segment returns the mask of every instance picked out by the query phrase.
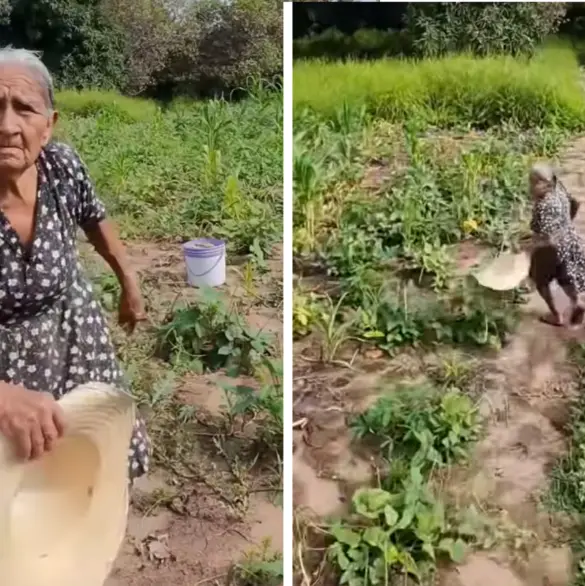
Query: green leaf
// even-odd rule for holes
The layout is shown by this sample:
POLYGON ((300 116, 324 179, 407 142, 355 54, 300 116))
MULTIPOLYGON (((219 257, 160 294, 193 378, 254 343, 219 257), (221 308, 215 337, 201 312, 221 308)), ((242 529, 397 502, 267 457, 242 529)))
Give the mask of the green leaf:
POLYGON ((381 549, 384 549, 388 540, 388 536, 381 527, 378 527, 370 527, 366 529, 363 535, 363 540, 368 544, 374 547, 377 547, 381 549))
POLYGON ((218 355, 227 356, 231 355, 233 352, 233 346, 231 345, 225 345, 221 347, 217 350, 218 355))
POLYGON ((411 575, 416 577, 419 581, 421 577, 419 569, 416 562, 409 552, 403 550, 400 555, 400 560, 406 572, 411 575))
POLYGON ((389 504, 384 507, 384 514, 386 522, 389 528, 393 528, 397 523, 399 519, 399 515, 397 511, 389 504))
POLYGON ((343 551, 338 551, 336 558, 337 563, 342 571, 346 570, 350 567, 351 563, 350 561, 343 551))
POLYGON ((441 540, 438 546, 438 549, 448 554, 451 560, 456 563, 461 563, 464 561, 466 553, 466 545, 464 541, 460 539, 454 540, 451 538, 446 538, 441 540))
POLYGON ((467 548, 465 543, 462 539, 457 539, 453 545, 450 556, 453 562, 460 564, 464 561, 466 553, 467 548))
POLYGON ((369 519, 377 519, 384 510, 386 505, 391 504, 392 500, 392 495, 383 489, 371 488, 363 488, 357 490, 352 499, 353 506, 357 513, 369 519))
POLYGON ((339 525, 335 525, 330 529, 331 533, 337 541, 346 545, 352 548, 355 548, 359 546, 361 539, 360 535, 356 532, 339 525))
POLYGON ((432 544, 432 543, 428 542, 424 542, 422 545, 422 551, 426 553, 434 562, 436 558, 435 553, 435 549, 432 544))

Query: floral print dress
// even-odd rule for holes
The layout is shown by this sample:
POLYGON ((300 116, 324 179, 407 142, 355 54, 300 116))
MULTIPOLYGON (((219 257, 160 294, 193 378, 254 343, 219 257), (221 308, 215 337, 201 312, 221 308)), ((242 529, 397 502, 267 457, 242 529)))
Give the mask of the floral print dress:
POLYGON ((558 269, 563 274, 563 281, 576 289, 580 293, 585 292, 585 249, 581 240, 571 219, 571 202, 569 193, 559 180, 556 187, 534 204, 531 225, 531 229, 535 234, 545 236, 553 242, 556 252, 556 261, 558 269))
MULTIPOLYGON (((90 382, 104 382, 125 388, 124 377, 116 358, 105 317, 79 262, 76 244, 77 229, 105 219, 105 208, 96 196, 85 166, 75 152, 65 145, 53 143, 44 148, 37 162, 38 186, 34 236, 31 248, 26 250, 18 235, 4 215, 0 213, 0 379, 33 390, 50 392, 57 399, 78 385, 90 382)), ((129 450, 129 477, 131 481, 148 470, 149 442, 143 421, 136 422, 129 450)))

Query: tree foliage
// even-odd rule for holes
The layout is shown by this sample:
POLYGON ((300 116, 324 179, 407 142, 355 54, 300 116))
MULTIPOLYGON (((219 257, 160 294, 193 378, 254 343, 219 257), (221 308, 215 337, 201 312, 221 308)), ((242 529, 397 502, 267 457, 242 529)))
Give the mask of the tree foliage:
POLYGON ((194 94, 206 94, 232 90, 242 86, 251 77, 269 78, 282 71, 282 6, 279 0, 237 0, 227 3, 221 0, 202 0, 195 2, 183 2, 179 0, 81 0, 0 0, 0 35, 4 43, 42 51, 45 62, 61 86, 116 88, 132 95, 147 93, 157 94, 164 90, 173 94, 179 91, 194 94))
POLYGON ((44 61, 54 74, 58 83, 73 87, 93 86, 98 87, 117 87, 121 83, 124 73, 124 65, 122 51, 122 40, 103 12, 100 0, 12 0, 8 24, 2 27, 2 37, 15 46, 40 50, 43 54, 44 61))
POLYGON ((436 56, 451 52, 468 51, 481 55, 498 53, 517 54, 531 54, 547 35, 557 32, 566 14, 567 8, 566 3, 537 3, 518 2, 512 3, 415 3, 409 5, 406 14, 405 23, 408 36, 411 40, 414 53, 423 56, 436 56))

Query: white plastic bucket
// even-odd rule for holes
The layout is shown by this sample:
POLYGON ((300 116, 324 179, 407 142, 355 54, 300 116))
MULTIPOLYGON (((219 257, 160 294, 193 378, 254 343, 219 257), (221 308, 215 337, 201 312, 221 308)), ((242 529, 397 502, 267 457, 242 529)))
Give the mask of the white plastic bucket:
POLYGON ((223 285, 226 279, 226 251, 225 242, 220 240, 215 239, 201 238, 183 244, 184 257, 187 271, 187 279, 190 286, 201 287, 205 286, 216 287, 223 285))

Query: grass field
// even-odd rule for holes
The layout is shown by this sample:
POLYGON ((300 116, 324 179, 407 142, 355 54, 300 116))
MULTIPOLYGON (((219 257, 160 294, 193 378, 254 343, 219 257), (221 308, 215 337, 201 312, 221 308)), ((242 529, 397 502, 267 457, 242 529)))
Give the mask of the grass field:
POLYGON ((571 452, 566 456, 565 443, 583 424, 567 415, 582 384, 583 353, 569 349, 583 340, 553 331, 537 321, 543 305, 525 288, 499 294, 480 288, 470 273, 497 252, 519 245, 529 236, 530 203, 527 191, 527 172, 532 161, 543 159, 559 162, 569 189, 582 199, 581 144, 575 140, 585 121, 585 97, 576 56, 565 46, 551 43, 531 61, 509 58, 479 59, 463 56, 418 62, 385 61, 332 63, 304 61, 295 63, 294 243, 295 267, 294 327, 295 341, 294 407, 295 433, 296 576, 299 586, 436 584, 451 586, 488 583, 485 578, 503 585, 566 584, 585 575, 577 565, 583 546, 569 547, 585 511, 580 478, 581 434, 573 435, 571 452))
POLYGON ((486 128, 508 122, 527 128, 555 125, 573 129, 584 128, 585 118, 578 59, 571 47, 556 42, 545 47, 530 61, 503 56, 478 60, 464 54, 442 59, 414 62, 406 60, 391 60, 333 62, 314 60, 296 62, 294 70, 294 105, 297 113, 307 107, 323 118, 334 118, 344 100, 353 107, 364 107, 369 114, 395 123, 415 118, 430 125, 451 126, 472 124, 477 128, 486 128))
MULTIPOLYGON (((126 546, 107 585, 185 584, 185 576, 196 583, 278 586, 281 582, 282 513, 281 506, 282 412, 281 333, 282 274, 280 248, 282 226, 282 101, 279 92, 257 91, 238 103, 180 101, 162 109, 156 103, 97 92, 65 92, 56 96, 61 115, 57 137, 75 147, 89 167, 99 194, 119 224, 131 259, 140 275, 151 322, 132 337, 127 337, 112 323, 115 340, 136 398, 147 419, 154 447, 154 472, 136 484, 126 546), (226 285, 215 292, 187 288, 180 243, 199 236, 220 237, 228 242, 228 275, 226 285)), ((82 256, 101 302, 114 318, 119 291, 116 280, 86 244, 82 243, 82 256)))

